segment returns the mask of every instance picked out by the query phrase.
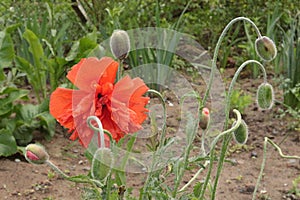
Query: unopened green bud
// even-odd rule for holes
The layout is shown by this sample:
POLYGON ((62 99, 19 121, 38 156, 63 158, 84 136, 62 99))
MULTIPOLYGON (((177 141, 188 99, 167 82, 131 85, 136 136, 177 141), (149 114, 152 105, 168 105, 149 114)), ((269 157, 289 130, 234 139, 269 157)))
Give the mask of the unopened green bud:
POLYGON ((48 154, 45 150, 43 146, 36 144, 29 144, 25 149, 25 157, 28 162, 35 164, 43 164, 49 159, 49 155, 48 154))
MULTIPOLYGON (((241 144, 245 144, 248 138, 248 127, 244 120, 242 120, 240 126, 233 132, 233 136, 236 142, 236 143, 241 144)), ((234 122, 232 126, 234 126, 236 122, 234 122)))
POLYGON ((271 85, 268 83, 262 83, 258 88, 257 92, 257 96, 256 99, 258 107, 263 110, 271 109, 273 105, 274 99, 274 93, 272 85, 271 85))
POLYGON ((121 60, 125 59, 127 57, 130 50, 130 42, 129 37, 126 31, 120 30, 115 30, 112 35, 110 39, 110 47, 112 52, 115 57, 121 60))
POLYGON ((99 148, 95 153, 92 161, 91 172, 91 174, 94 179, 102 181, 103 180, 110 174, 112 166, 114 161, 113 156, 113 154, 109 148, 99 148))
POLYGON ((277 53, 277 49, 274 43, 270 38, 266 36, 262 36, 262 37, 257 38, 255 42, 255 48, 256 52, 260 58, 264 60, 265 61, 269 61, 273 60, 276 57, 277 53))

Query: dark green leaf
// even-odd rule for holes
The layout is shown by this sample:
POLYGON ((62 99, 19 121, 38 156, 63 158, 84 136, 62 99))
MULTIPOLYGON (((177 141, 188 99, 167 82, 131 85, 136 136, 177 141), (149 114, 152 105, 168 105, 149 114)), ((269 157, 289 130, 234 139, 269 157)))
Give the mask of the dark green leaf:
POLYGON ((5 98, 1 98, 0 101, 0 105, 3 106, 7 104, 11 104, 12 103, 16 100, 22 99, 28 95, 29 91, 27 90, 20 89, 13 87, 8 87, 4 89, 0 94, 1 95, 5 96, 5 98))
POLYGON ((26 30, 23 35, 23 36, 29 44, 29 50, 32 54, 34 61, 34 63, 38 69, 41 69, 42 67, 41 61, 44 55, 43 47, 42 46, 40 42, 38 37, 31 31, 32 30, 27 29, 26 30))
POLYGON ((33 138, 33 136, 32 134, 34 130, 34 127, 28 126, 24 124, 22 125, 17 127, 14 132, 13 134, 16 140, 18 145, 24 146, 31 142, 33 138))
POLYGON ((17 118, 23 121, 28 124, 31 124, 32 120, 36 118, 39 113, 39 105, 27 104, 23 105, 18 105, 18 109, 16 110, 17 118))
POLYGON ((0 156, 9 156, 15 154, 17 151, 17 145, 15 139, 9 130, 5 129, 1 129, 0 132, 0 156))
POLYGON ((43 112, 38 115, 38 117, 40 120, 40 126, 42 126, 44 130, 43 133, 46 140, 49 140, 54 136, 55 132, 55 128, 56 122, 55 120, 49 112, 43 112))
POLYGON ((0 69, 7 66, 11 64, 12 60, 14 59, 15 53, 12 39, 9 33, 6 32, 8 31, 1 31, 0 34, 0 69))

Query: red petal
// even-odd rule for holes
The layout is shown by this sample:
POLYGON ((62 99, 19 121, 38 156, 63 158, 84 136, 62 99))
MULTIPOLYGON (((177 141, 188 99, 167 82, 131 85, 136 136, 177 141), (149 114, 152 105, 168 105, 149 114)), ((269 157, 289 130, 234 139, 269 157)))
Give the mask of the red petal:
POLYGON ((129 76, 126 76, 118 82, 115 86, 113 93, 111 97, 111 103, 112 119, 116 122, 120 129, 126 133, 132 133, 137 131, 141 128, 140 124, 145 120, 147 116, 145 112, 149 111, 144 107, 148 102, 149 98, 141 96, 149 89, 140 78, 136 78, 132 80, 129 76))
POLYGON ((69 129, 74 129, 74 122, 72 114, 72 98, 73 90, 64 88, 58 88, 51 94, 49 106, 51 115, 53 115, 61 125, 69 129))
POLYGON ((114 82, 118 67, 118 63, 111 58, 107 57, 104 57, 99 60, 96 58, 92 57, 90 58, 86 58, 81 60, 78 64, 74 65, 72 69, 68 72, 67 78, 76 86, 81 90, 87 91, 94 90, 94 84, 98 83, 100 84, 108 82, 113 83, 115 83, 114 82))
POLYGON ((107 107, 103 107, 102 110, 102 115, 98 118, 100 119, 104 129, 108 130, 112 135, 113 139, 117 141, 124 136, 124 135, 122 131, 116 123, 112 119, 111 112, 107 107))

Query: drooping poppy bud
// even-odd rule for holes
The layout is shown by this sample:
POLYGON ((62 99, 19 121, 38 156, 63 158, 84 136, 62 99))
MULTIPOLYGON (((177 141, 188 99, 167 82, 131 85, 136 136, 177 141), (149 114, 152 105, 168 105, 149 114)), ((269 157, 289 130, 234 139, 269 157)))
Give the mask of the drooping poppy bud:
POLYGON ((259 108, 263 110, 267 110, 272 108, 274 100, 274 93, 272 85, 271 85, 268 83, 263 83, 258 87, 256 101, 259 108))
MULTIPOLYGON (((240 125, 233 133, 234 141, 235 139, 236 143, 241 144, 245 144, 248 138, 248 127, 244 120, 242 120, 240 125)), ((236 122, 234 122, 232 126, 234 126, 236 122)))
POLYGON ((94 179, 102 181, 103 180, 110 174, 112 166, 114 161, 113 156, 113 154, 109 148, 98 148, 93 157, 91 169, 91 174, 94 179))
POLYGON ((255 48, 256 52, 260 58, 264 60, 265 61, 269 61, 273 60, 276 57, 277 53, 277 49, 274 43, 270 38, 266 36, 262 36, 262 37, 257 38, 255 42, 255 48))
POLYGON ((204 107, 202 110, 200 119, 199 124, 199 125, 202 129, 206 129, 208 125, 210 118, 210 113, 208 108, 204 107))
POLYGON ((25 149, 25 157, 28 162, 35 164, 43 164, 49 159, 49 155, 48 154, 45 150, 43 146, 36 144, 29 144, 25 149))
POLYGON ((121 60, 123 60, 127 57, 130 50, 130 40, 128 35, 126 31, 120 30, 115 30, 112 35, 110 39, 110 46, 113 56, 121 60))

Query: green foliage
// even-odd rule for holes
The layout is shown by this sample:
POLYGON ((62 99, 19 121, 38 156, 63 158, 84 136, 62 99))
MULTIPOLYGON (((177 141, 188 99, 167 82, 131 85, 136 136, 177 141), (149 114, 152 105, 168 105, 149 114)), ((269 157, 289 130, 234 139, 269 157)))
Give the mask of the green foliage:
POLYGON ((34 105, 32 104, 23 104, 18 102, 28 100, 28 95, 29 91, 22 89, 17 88, 12 85, 5 85, 3 82, 2 84, 0 96, 5 97, 0 99, 0 104, 2 105, 0 111, 0 128, 3 132, 3 145, 11 145, 13 149, 1 148, 0 151, 0 155, 7 156, 14 154, 18 150, 15 147, 18 145, 25 145, 29 143, 33 138, 33 131, 40 131, 46 139, 50 139, 54 135, 55 129, 55 121, 53 117, 49 114, 48 109, 48 101, 45 101, 41 104, 34 105))
POLYGON ((17 145, 15 139, 12 134, 11 134, 9 130, 5 129, 0 129, 0 156, 8 156, 16 153, 17 151, 17 145))
POLYGON ((300 182, 300 176, 296 178, 292 181, 292 183, 293 185, 291 190, 289 192, 294 194, 298 197, 300 197, 300 190, 299 186, 300 182))
POLYGON ((245 110, 253 101, 250 95, 247 94, 246 95, 244 91, 240 90, 234 90, 232 91, 231 102, 231 109, 238 109, 243 115, 245 112, 245 110))
POLYGON ((285 35, 283 43, 282 58, 282 62, 285 67, 287 81, 284 90, 284 103, 294 108, 300 108, 299 90, 300 76, 299 77, 300 71, 300 39, 299 41, 300 35, 300 12, 295 19, 291 21, 290 29, 283 35, 285 35))

